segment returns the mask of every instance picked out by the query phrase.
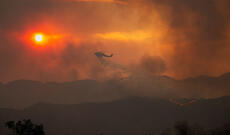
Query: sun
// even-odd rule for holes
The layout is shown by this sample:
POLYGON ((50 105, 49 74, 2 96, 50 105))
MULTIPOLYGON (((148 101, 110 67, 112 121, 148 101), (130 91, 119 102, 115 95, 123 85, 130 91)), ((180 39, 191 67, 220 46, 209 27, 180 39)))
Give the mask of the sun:
POLYGON ((57 43, 61 41, 62 36, 61 36, 57 34, 52 34, 45 32, 35 32, 31 34, 30 35, 30 41, 33 45, 43 47, 47 46, 54 45, 54 43, 57 43))
POLYGON ((43 43, 41 42, 45 39, 44 38, 43 34, 35 34, 34 38, 37 43, 43 43))

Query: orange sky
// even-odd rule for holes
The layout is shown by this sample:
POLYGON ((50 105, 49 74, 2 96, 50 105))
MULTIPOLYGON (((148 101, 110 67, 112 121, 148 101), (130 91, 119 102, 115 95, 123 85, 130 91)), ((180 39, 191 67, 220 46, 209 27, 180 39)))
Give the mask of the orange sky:
POLYGON ((20 79, 27 79, 49 81, 66 81, 80 79, 100 79, 117 77, 117 74, 124 74, 135 75, 140 73, 144 75, 167 75, 179 79, 203 75, 216 76, 230 71, 230 57, 229 53, 230 49, 229 45, 230 29, 229 9, 227 0, 220 1, 216 0, 205 0, 201 2, 197 0, 179 2, 178 0, 172 1, 168 0, 164 1, 152 0, 126 0, 120 1, 108 0, 67 0, 30 1, 26 0, 18 1, 12 0, 2 0, 6 3, 0 3, 3 12, 0 13, 0 20, 2 23, 0 27, 1 41, 4 45, 0 47, 0 60, 3 66, 0 72, 0 81, 6 81, 20 79), (109 66, 103 66, 93 54, 97 51, 102 51, 109 54, 114 52, 114 57, 110 59, 113 64, 109 66), (33 38, 35 33, 42 33, 46 38, 42 47, 37 47, 33 38))

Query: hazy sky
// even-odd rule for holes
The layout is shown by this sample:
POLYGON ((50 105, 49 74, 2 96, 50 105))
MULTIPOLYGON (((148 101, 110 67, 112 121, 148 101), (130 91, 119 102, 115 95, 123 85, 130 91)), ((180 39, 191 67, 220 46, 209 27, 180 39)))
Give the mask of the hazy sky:
POLYGON ((230 0, 119 0, 121 1, 113 0, 0 0, 0 81, 7 81, 19 79, 28 79, 44 81, 67 81, 79 79, 102 79, 127 76, 140 74, 143 75, 167 75, 179 79, 194 76, 205 75, 216 76, 230 71, 230 0), (113 53, 114 57, 109 59, 110 65, 102 65, 93 53, 97 51, 102 51, 108 54, 113 53), (36 43, 33 38, 35 33, 43 33, 45 41, 41 44, 36 43))

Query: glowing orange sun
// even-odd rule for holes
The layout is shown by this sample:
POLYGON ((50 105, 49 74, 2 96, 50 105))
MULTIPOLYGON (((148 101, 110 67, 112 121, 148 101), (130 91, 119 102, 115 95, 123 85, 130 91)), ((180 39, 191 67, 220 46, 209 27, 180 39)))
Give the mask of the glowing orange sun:
POLYGON ((41 34, 35 34, 34 38, 36 42, 41 43, 42 43, 43 39, 44 41, 44 36, 41 34))

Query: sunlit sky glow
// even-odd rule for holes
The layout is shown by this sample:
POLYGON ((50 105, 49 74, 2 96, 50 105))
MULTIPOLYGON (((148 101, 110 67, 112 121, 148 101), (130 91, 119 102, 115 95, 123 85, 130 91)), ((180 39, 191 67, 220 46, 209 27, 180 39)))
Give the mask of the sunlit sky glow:
POLYGON ((12 0, 4 0, 0 2, 0 7, 2 11, 0 14, 0 32, 1 36, 0 41, 4 45, 0 47, 0 60, 3 66, 0 71, 0 81, 6 81, 20 79, 26 79, 50 81, 64 81, 80 79, 101 79, 117 77, 122 74, 136 75, 141 73, 143 76, 156 75, 166 75, 178 79, 203 75, 217 76, 230 71, 230 49, 229 45, 230 41, 230 26, 228 0, 221 1, 217 0, 210 1, 206 0, 200 2, 199 0, 178 2, 179 0, 171 1, 133 0, 60 0, 34 1, 22 0, 18 1, 12 0), (101 64, 93 53, 97 51, 101 51, 109 54, 114 52, 114 57, 109 60, 113 66, 107 67, 101 64))

